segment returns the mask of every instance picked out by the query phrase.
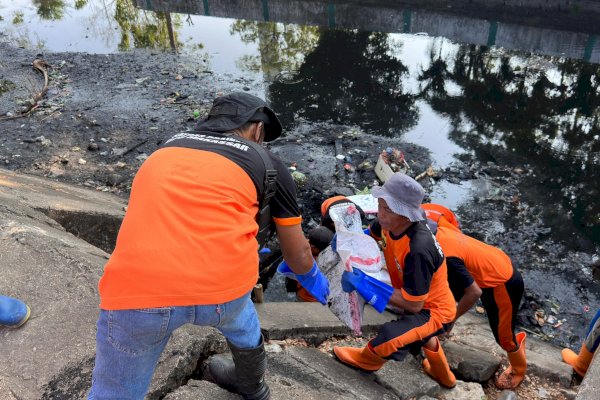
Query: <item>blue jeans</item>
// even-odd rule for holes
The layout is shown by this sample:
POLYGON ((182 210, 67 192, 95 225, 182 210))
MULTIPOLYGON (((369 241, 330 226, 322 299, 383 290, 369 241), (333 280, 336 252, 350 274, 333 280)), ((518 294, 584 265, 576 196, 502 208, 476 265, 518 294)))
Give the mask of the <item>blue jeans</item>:
POLYGON ((217 328, 231 343, 240 348, 253 348, 259 345, 261 339, 259 322, 256 311, 248 293, 238 299, 223 304, 106 311, 101 309, 97 325, 96 358, 92 378, 92 387, 87 399, 143 399, 149 387, 154 370, 162 352, 174 330, 188 323, 203 326, 211 326, 217 328))

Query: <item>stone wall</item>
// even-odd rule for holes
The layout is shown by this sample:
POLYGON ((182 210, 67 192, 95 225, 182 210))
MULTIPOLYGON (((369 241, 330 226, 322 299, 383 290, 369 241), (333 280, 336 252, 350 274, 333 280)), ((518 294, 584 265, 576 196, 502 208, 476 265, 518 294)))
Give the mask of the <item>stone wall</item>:
POLYGON ((442 1, 431 1, 419 2, 419 9, 414 2, 366 1, 339 1, 333 2, 300 0, 205 0, 201 1, 181 0, 170 1, 162 0, 136 0, 136 5, 143 9, 259 21, 268 21, 397 33, 425 33, 431 36, 441 36, 457 42, 481 45, 492 45, 509 49, 529 51, 544 55, 569 57, 600 63, 600 27, 600 1, 539 1, 534 3, 514 1, 510 2, 492 1, 483 6, 481 1, 460 1, 452 4, 442 1), (493 8, 509 2, 501 10, 493 8))

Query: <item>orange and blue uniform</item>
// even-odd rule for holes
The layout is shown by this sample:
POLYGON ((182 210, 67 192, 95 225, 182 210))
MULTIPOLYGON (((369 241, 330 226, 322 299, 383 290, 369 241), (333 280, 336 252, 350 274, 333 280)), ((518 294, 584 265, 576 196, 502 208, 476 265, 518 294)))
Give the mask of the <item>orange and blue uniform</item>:
POLYGON ((444 332, 447 327, 454 319, 456 309, 454 299, 448 285, 446 264, 440 247, 425 221, 414 222, 405 233, 398 237, 380 227, 376 220, 371 227, 371 235, 382 242, 387 267, 393 288, 400 289, 404 300, 424 303, 422 310, 417 313, 405 312, 399 315, 398 319, 382 325, 377 335, 368 345, 375 354, 386 359, 402 360, 408 352, 419 351, 423 344, 430 338, 444 332))
MULTIPOLYGON (((441 246, 446 257, 446 262, 448 266, 448 281, 453 294, 458 302, 463 295, 465 290, 475 282, 482 290, 481 301, 486 311, 490 326, 496 340, 505 351, 512 351, 518 347, 515 335, 516 323, 516 316, 524 290, 524 284, 520 273, 513 265, 510 258, 500 249, 482 242, 463 233, 443 215, 439 215, 435 221, 437 225, 436 237, 441 246)), ((428 219, 433 216, 428 213, 428 219)))
MULTIPOLYGON (((255 219, 258 209, 258 200, 262 195, 265 166, 258 153, 241 139, 210 132, 184 133, 175 135, 145 161, 134 178, 127 212, 120 229, 115 249, 108 262, 99 284, 101 302, 100 309, 111 310, 213 304, 228 302, 241 297, 252 289, 258 278, 258 244, 256 238, 258 225, 255 219)), ((295 184, 288 170, 279 159, 267 151, 278 174, 276 193, 270 201, 271 214, 276 224, 283 225, 301 224, 301 218, 296 199, 295 184)))

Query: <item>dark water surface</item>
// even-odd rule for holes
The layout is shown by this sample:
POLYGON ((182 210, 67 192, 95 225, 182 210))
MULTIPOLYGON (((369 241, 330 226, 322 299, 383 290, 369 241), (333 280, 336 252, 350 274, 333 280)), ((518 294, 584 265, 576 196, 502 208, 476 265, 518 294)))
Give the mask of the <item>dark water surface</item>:
MULTIPOLYGON (((230 76, 232 81, 242 76, 254 83, 247 89, 270 100, 287 130, 306 124, 325 122, 352 126, 375 135, 402 138, 430 149, 436 168, 443 169, 466 157, 511 168, 524 168, 531 172, 519 188, 529 203, 542 207, 552 239, 576 251, 598 254, 600 239, 600 39, 589 34, 528 27, 403 10, 396 14, 386 9, 357 9, 327 6, 318 2, 239 1, 234 8, 231 1, 85 0, 0 0, 0 39, 33 50, 112 53, 144 48, 177 52, 204 60, 207 69, 230 76)), ((474 181, 439 182, 431 198, 454 208, 473 200, 474 181)))
MULTIPOLYGON (((556 226, 557 234, 575 228, 589 241, 581 246, 600 246, 600 188, 600 65, 591 61, 600 61, 600 41, 593 35, 521 27, 471 19, 458 29, 453 25, 464 20, 458 17, 402 12, 393 18, 380 15, 391 11, 373 9, 363 23, 357 16, 351 21, 356 27, 380 24, 383 32, 331 28, 350 24, 343 19, 350 12, 339 5, 336 10, 321 4, 296 1, 293 9, 281 10, 281 2, 272 1, 269 8, 258 9, 247 1, 238 7, 219 6, 219 2, 103 0, 1 0, 0 5, 0 38, 21 46, 43 50, 111 53, 140 48, 171 49, 203 59, 212 71, 253 79, 281 114, 285 126, 290 130, 298 123, 326 121, 360 127, 364 131, 378 135, 402 137, 430 149, 438 167, 447 167, 457 154, 468 153, 483 161, 530 166, 536 173, 529 192, 533 200, 547 202, 549 221, 557 214, 569 216, 573 226, 556 226), (252 21, 278 18, 293 21, 297 24, 252 21), (434 37, 423 32, 401 33, 423 29, 447 35, 434 37), (182 11, 190 14, 143 10, 135 5, 148 9, 182 11), (245 20, 224 18, 228 15, 249 17, 245 20), (216 14, 219 18, 192 14, 216 14), (455 39, 469 39, 471 43, 461 43, 455 39), (314 25, 301 25, 304 20, 314 25)), ((439 188, 436 199, 456 207, 469 189, 467 183, 439 188)))

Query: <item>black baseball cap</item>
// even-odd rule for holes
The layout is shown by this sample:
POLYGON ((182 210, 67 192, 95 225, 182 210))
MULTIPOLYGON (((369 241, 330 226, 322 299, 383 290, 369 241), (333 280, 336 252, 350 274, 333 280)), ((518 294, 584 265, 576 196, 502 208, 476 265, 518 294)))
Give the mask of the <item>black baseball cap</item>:
POLYGON ((310 244, 314 246, 321 251, 325 249, 331 242, 333 238, 334 233, 328 228, 324 226, 319 226, 314 228, 309 232, 308 236, 308 240, 310 244))
POLYGON ((202 121, 199 127, 202 130, 217 132, 228 132, 240 127, 248 122, 263 122, 265 129, 265 136, 264 141, 268 142, 277 138, 281 135, 282 129, 281 123, 273 111, 265 101, 255 96, 242 92, 234 92, 227 95, 215 98, 212 106, 206 119, 202 121))

